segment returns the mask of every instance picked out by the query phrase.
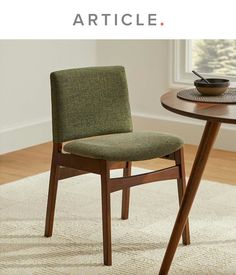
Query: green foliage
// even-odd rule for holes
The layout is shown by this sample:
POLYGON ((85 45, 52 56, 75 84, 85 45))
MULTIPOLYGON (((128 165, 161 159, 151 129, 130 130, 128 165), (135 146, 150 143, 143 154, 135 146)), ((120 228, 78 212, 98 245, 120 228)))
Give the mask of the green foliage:
POLYGON ((219 39, 217 40, 193 40, 193 68, 197 71, 201 73, 207 73, 221 75, 229 75, 236 76, 236 40, 225 40, 219 39))

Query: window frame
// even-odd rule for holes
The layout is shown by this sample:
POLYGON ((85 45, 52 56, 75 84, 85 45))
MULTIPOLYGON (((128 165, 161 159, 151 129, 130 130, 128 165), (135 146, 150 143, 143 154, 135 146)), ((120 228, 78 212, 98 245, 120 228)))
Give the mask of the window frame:
MULTIPOLYGON (((189 85, 194 83, 192 82, 197 79, 195 75, 191 72, 191 61, 192 57, 191 46, 191 40, 173 40, 171 43, 170 62, 170 66, 172 72, 171 75, 171 86, 178 86, 181 84, 189 85)), ((224 75, 202 74, 205 78, 213 78, 211 77, 220 78, 226 78, 230 80, 230 82, 236 82, 236 77, 235 77, 224 75)))

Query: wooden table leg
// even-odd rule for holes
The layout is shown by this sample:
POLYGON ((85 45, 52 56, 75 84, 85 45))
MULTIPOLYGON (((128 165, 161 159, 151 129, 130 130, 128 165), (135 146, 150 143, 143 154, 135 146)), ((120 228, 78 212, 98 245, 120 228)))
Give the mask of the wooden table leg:
POLYGON ((176 220, 168 245, 159 273, 159 275, 163 275, 168 274, 169 269, 179 242, 182 233, 190 211, 193 202, 198 189, 205 166, 210 152, 218 133, 221 123, 215 122, 207 121, 201 140, 195 159, 190 176, 187 186, 176 220))

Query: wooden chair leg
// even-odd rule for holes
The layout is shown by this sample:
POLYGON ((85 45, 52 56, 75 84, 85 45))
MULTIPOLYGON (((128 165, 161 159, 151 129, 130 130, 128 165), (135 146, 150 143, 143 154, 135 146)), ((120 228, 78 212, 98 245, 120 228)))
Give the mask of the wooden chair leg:
POLYGON ((101 180, 102 210, 102 214, 103 234, 103 245, 104 265, 108 266, 112 265, 112 258, 111 237, 111 216, 110 195, 109 184, 110 174, 108 169, 107 168, 107 164, 106 167, 101 175, 101 180))
MULTIPOLYGON (((129 214, 129 210, 130 194, 130 189, 129 187, 122 190, 122 206, 121 215, 121 219, 125 220, 128 219, 129 214)), ((126 177, 131 175, 131 162, 127 162, 126 165, 126 166, 123 170, 123 176, 126 177)))
POLYGON ((45 237, 51 237, 52 235, 53 228, 54 216, 56 200, 57 191, 58 181, 59 171, 59 167, 56 163, 53 157, 52 160, 50 176, 49 187, 48 196, 47 209, 46 218, 45 233, 45 237))
MULTIPOLYGON (((186 179, 185 170, 184 159, 184 155, 183 148, 182 148, 176 152, 175 155, 175 159, 176 165, 179 165, 180 169, 180 179, 177 179, 178 190, 179 204, 180 206, 182 201, 184 193, 186 189, 186 179)), ((189 224, 189 220, 187 219, 182 235, 182 241, 183 245, 189 245, 190 243, 190 237, 189 224)))

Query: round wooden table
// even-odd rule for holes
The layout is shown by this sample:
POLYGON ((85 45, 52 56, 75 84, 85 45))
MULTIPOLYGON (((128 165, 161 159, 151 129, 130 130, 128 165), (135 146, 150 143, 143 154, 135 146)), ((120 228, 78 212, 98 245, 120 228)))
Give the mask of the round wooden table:
POLYGON ((161 98, 161 103, 163 107, 172 112, 185 116, 207 121, 206 122, 205 127, 197 152, 183 199, 177 216, 162 264, 160 269, 159 274, 163 275, 168 273, 171 264, 179 242, 183 230, 196 194, 199 186, 204 169, 212 147, 219 131, 221 123, 236 124, 236 104, 219 104, 207 103, 193 102, 177 98, 177 91, 172 91, 165 94, 161 98))

